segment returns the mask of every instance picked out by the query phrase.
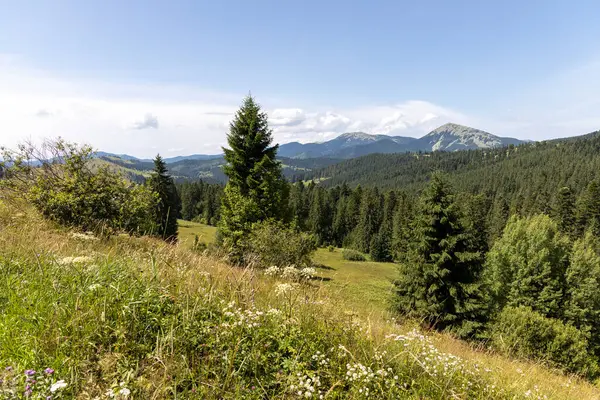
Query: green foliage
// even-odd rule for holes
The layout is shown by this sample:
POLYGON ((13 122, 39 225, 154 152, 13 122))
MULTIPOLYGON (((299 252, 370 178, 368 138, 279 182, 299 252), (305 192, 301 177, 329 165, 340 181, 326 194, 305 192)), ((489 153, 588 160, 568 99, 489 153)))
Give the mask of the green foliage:
POLYGON ((582 234, 584 230, 591 229, 596 236, 600 236, 600 186, 598 181, 591 181, 579 199, 577 207, 578 213, 578 219, 577 227, 578 233, 582 234))
POLYGON ((312 194, 308 219, 308 225, 309 231, 315 235, 318 244, 321 245, 329 242, 331 235, 330 229, 331 223, 331 211, 327 196, 327 191, 320 187, 317 187, 312 190, 312 194))
POLYGON ((565 311, 565 319, 580 329, 590 333, 590 345, 593 349, 596 356, 600 356, 600 322, 600 246, 596 237, 588 230, 585 236, 574 243, 569 267, 566 272, 566 283, 567 287, 565 311))
POLYGON ((46 142, 43 149, 47 151, 40 155, 34 147, 23 147, 20 153, 4 156, 12 159, 13 165, 8 170, 9 179, 6 183, 17 189, 19 197, 23 195, 46 217, 63 225, 105 234, 109 234, 119 230, 134 234, 145 234, 154 232, 156 228, 153 222, 152 213, 157 201, 156 196, 145 187, 128 183, 119 175, 112 172, 107 167, 91 168, 91 162, 93 153, 91 148, 87 146, 82 147, 59 140, 54 142, 46 142), (39 166, 33 167, 18 160, 30 159, 35 153, 39 158, 39 166))
POLYGON ((168 173, 165 163, 159 154, 154 160, 154 169, 148 183, 149 188, 157 195, 158 203, 154 215, 154 222, 157 228, 155 233, 167 241, 175 241, 177 237, 178 226, 177 219, 180 213, 180 201, 172 178, 168 173))
POLYGON ((497 319, 490 328, 492 346, 506 354, 548 362, 565 370, 592 378, 596 376, 599 372, 597 359, 589 351, 588 335, 572 326, 564 323, 556 319, 548 318, 526 306, 514 307, 507 306, 499 315, 497 319))
POLYGON ((208 184, 201 180, 196 182, 185 182, 176 186, 181 202, 181 218, 188 221, 195 221, 214 226, 218 223, 219 217, 219 212, 221 205, 221 198, 223 191, 223 186, 219 184, 208 184))
POLYGON ((342 257, 344 260, 361 262, 366 261, 366 256, 365 258, 364 254, 352 249, 343 249, 342 253, 342 257))
POLYGON ((261 213, 259 208, 253 198, 242 195, 239 188, 233 185, 227 185, 224 190, 222 202, 220 221, 218 227, 217 243, 226 251, 231 262, 240 264, 243 263, 243 256, 246 250, 244 246, 250 232, 254 223, 261 220, 261 213))
POLYGON ((557 221, 557 225, 560 232, 570 236, 576 233, 577 228, 576 224, 575 205, 575 197, 570 187, 562 187, 559 191, 557 201, 555 208, 555 217, 557 221))
POLYGON ((520 203, 524 216, 537 213, 553 202, 557 187, 569 186, 577 196, 593 178, 597 177, 597 173, 600 169, 600 132, 595 132, 588 135, 567 139, 524 144, 516 147, 449 152, 435 152, 427 154, 404 153, 400 154, 374 154, 349 160, 318 170, 307 173, 304 179, 322 179, 323 185, 331 187, 345 183, 352 186, 377 187, 381 189, 402 189, 413 194, 426 186, 432 171, 444 171, 458 192, 487 193, 496 199, 502 196, 508 204, 520 203))
POLYGON ((385 232, 381 232, 374 235, 371 240, 370 245, 370 257, 372 261, 379 262, 392 262, 392 257, 390 235, 385 232))
POLYGON ((250 228, 254 223, 269 219, 284 220, 289 217, 288 208, 289 188, 282 175, 281 165, 276 159, 277 145, 271 146, 272 134, 268 126, 268 118, 251 96, 248 96, 230 124, 230 131, 227 137, 230 149, 224 148, 226 164, 224 171, 229 178, 222 203, 221 218, 219 226, 222 243, 234 262, 240 262, 243 251, 240 240, 250 232, 250 228))
POLYGON ((558 231, 557 224, 546 215, 538 215, 526 218, 512 217, 507 225, 501 238, 497 240, 494 246, 488 254, 486 272, 490 285, 495 305, 500 309, 506 304, 514 306, 527 306, 543 315, 551 317, 561 317, 563 308, 563 299, 565 287, 564 277, 567 265, 570 244, 567 238, 558 231))
POLYGON ((400 279, 396 283, 398 298, 398 309, 402 312, 420 319, 428 325, 440 330, 452 329, 463 334, 469 334, 480 328, 484 315, 479 279, 482 262, 481 254, 472 250, 473 241, 461 222, 461 217, 450 188, 441 174, 434 174, 427 190, 422 194, 419 205, 419 213, 413 227, 414 238, 410 246, 409 254, 400 279))
POLYGON ((311 257, 317 247, 314 237, 310 234, 299 232, 287 227, 281 222, 264 221, 259 223, 254 224, 250 233, 244 256, 245 263, 263 267, 277 266, 280 267, 294 266, 299 267, 307 267, 312 265, 311 257))
POLYGON ((354 238, 355 242, 354 247, 358 250, 364 253, 369 253, 371 241, 374 235, 379 231, 382 221, 383 216, 382 211, 382 199, 377 188, 366 190, 361 200, 360 209, 358 220, 358 224, 354 238))

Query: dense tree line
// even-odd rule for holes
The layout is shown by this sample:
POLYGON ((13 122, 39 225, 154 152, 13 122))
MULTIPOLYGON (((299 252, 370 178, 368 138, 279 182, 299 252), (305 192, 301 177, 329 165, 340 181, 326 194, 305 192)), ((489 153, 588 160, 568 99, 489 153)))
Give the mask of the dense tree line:
MULTIPOLYGON (((320 246, 329 245, 352 248, 372 255, 373 259, 381 261, 401 261, 407 250, 407 240, 410 235, 410 224, 419 215, 416 206, 418 196, 414 193, 402 190, 389 190, 382 192, 376 187, 361 187, 352 188, 345 184, 330 189, 314 183, 297 182, 290 185, 288 206, 291 222, 299 229, 313 234, 320 246)), ((504 196, 493 197, 486 194, 457 193, 456 197, 461 208, 462 222, 467 228, 476 232, 475 238, 478 242, 478 248, 485 252, 502 233, 510 215, 529 216, 543 212, 556 220, 560 231, 572 238, 579 237, 589 228, 596 235, 600 234, 600 188, 597 181, 591 181, 577 197, 571 187, 560 187, 547 197, 555 199, 541 210, 516 203, 511 204, 504 196)), ((182 203, 182 218, 216 225, 219 219, 220 199, 224 188, 220 185, 201 182, 190 182, 178 186, 182 203)), ((446 174, 448 180, 452 177, 446 174)))
POLYGON ((193 221, 215 226, 218 224, 221 204, 221 199, 223 192, 223 184, 206 183, 203 179, 198 181, 186 181, 176 186, 181 202, 181 218, 185 220, 193 221))
POLYGON ((410 193, 417 193, 423 189, 433 172, 442 171, 446 173, 450 182, 458 193, 483 193, 495 200, 502 198, 511 210, 527 215, 538 212, 546 212, 551 205, 557 201, 558 194, 557 189, 561 187, 569 187, 577 197, 592 180, 600 178, 600 131, 584 136, 553 141, 539 142, 504 148, 447 152, 392 154, 374 154, 342 162, 304 175, 303 179, 307 181, 315 179, 323 186, 332 187, 346 183, 351 186, 377 187, 381 190, 390 189, 401 189, 410 193))

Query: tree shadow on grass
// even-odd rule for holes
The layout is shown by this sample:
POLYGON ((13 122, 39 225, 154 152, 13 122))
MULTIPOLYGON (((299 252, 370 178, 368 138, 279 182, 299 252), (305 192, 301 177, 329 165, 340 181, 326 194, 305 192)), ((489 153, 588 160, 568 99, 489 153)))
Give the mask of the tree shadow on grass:
POLYGON ((318 269, 331 270, 337 270, 334 268, 329 266, 323 265, 325 264, 314 263, 313 266, 318 269))

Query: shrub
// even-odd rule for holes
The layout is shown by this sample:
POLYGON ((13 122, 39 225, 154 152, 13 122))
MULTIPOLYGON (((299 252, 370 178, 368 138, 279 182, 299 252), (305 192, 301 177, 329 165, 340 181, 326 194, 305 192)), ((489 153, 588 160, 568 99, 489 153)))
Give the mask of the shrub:
POLYGON ((254 224, 246 244, 244 258, 247 264, 254 263, 258 266, 265 268, 273 265, 280 266, 287 266, 294 265, 298 267, 303 267, 312 265, 311 256, 316 249, 316 243, 312 235, 295 231, 278 222, 263 222, 254 224))
POLYGON ((559 320, 545 317, 539 313, 534 311, 529 307, 522 306, 520 307, 506 307, 499 315, 497 319, 490 327, 490 333, 491 343, 494 348, 510 355, 544 361, 570 372, 577 373, 589 377, 598 376, 598 365, 589 351, 588 338, 587 334, 570 325, 565 324, 559 320))
POLYGON ((365 255, 355 250, 349 249, 344 249, 342 252, 342 256, 344 260, 353 261, 366 261, 366 259, 365 255))
POLYGON ((330 244, 327 248, 329 252, 333 252, 335 251, 335 247, 331 245, 330 244))
POLYGON ((80 147, 77 145, 59 140, 45 143, 40 150, 32 146, 21 146, 19 153, 3 153, 3 158, 10 161, 10 179, 13 187, 19 195, 25 195, 32 204, 47 218, 66 226, 75 227, 100 233, 109 233, 120 230, 135 234, 151 233, 154 229, 151 216, 156 204, 156 196, 146 187, 129 183, 118 174, 111 171, 105 166, 96 167, 92 160, 93 150, 87 146, 80 147), (34 159, 34 163, 22 161, 34 159))
POLYGON ((509 220, 501 238, 497 240, 492 249, 487 255, 485 272, 490 285, 495 304, 501 309, 504 305, 517 306, 528 306, 544 315, 551 317, 561 317, 563 310, 562 302, 564 295, 564 276, 568 263, 569 243, 568 238, 558 232, 557 224, 545 215, 537 215, 532 217, 524 218, 514 217, 509 220))

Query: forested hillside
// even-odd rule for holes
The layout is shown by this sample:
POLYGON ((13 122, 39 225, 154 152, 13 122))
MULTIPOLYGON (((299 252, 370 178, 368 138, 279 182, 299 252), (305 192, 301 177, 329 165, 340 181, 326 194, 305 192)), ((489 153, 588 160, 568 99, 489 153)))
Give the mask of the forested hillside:
POLYGON ((306 180, 317 179, 321 185, 331 187, 345 183, 351 186, 376 187, 383 189, 391 188, 412 191, 420 189, 429 178, 432 172, 438 170, 447 173, 450 180, 459 191, 480 192, 505 195, 509 200, 518 195, 526 202, 545 202, 560 186, 569 186, 576 192, 580 192, 590 181, 599 176, 600 166, 600 131, 583 136, 560 140, 533 143, 497 149, 405 154, 375 154, 342 162, 305 175, 306 180))
MULTIPOLYGON (((209 183, 226 183, 227 177, 223 171, 223 167, 226 163, 222 156, 218 156, 210 159, 188 159, 176 160, 176 158, 172 158, 173 162, 167 163, 167 167, 170 173, 176 181, 180 182, 192 180, 202 180, 209 183)), ((140 183, 144 181, 148 176, 153 167, 153 163, 151 161, 128 158, 124 158, 112 155, 100 155, 97 162, 108 165, 112 170, 121 172, 124 176, 133 181, 140 183)), ((308 172, 334 164, 341 160, 323 157, 321 158, 301 159, 279 158, 282 163, 283 171, 285 176, 288 180, 295 181, 308 172)))

